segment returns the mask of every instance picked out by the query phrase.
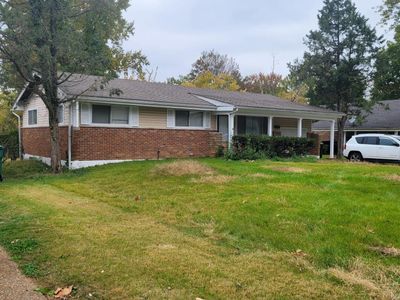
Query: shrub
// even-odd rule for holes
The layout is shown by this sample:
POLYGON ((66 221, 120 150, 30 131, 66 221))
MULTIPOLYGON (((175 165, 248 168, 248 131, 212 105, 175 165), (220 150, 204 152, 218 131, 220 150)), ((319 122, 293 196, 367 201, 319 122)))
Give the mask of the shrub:
POLYGON ((252 135, 248 135, 244 136, 234 136, 232 140, 232 148, 226 154, 226 159, 239 160, 243 159, 252 160, 266 158, 273 158, 277 157, 284 158, 288 158, 307 155, 311 149, 315 146, 315 141, 305 138, 279 137, 258 136, 252 135))
POLYGON ((216 152, 215 156, 218 158, 223 157, 224 157, 225 153, 225 148, 222 146, 218 146, 216 152))
POLYGON ((18 153, 18 131, 13 131, 13 132, 6 134, 1 134, 0 137, 0 145, 4 147, 5 149, 6 157, 13 160, 17 159, 19 154, 18 153))

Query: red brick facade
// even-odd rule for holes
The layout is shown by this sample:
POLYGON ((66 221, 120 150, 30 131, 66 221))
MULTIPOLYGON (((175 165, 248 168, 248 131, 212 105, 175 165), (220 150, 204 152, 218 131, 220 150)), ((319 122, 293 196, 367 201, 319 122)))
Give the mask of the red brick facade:
MULTIPOLYGON (((44 157, 50 157, 51 150, 50 133, 50 129, 47 127, 42 127, 38 128, 22 128, 22 151, 27 154, 44 157)), ((68 146, 68 127, 60 127, 60 151, 62 160, 66 160, 68 155, 67 156, 68 146)))
MULTIPOLYGON (((215 131, 193 130, 149 129, 85 127, 73 130, 72 159, 74 161, 113 160, 125 160, 146 159, 169 158, 206 157, 215 155, 217 147, 223 144, 221 134, 215 131)), ((34 155, 46 157, 50 157, 50 149, 49 128, 25 128, 23 131, 23 141, 24 153, 34 155)), ((66 159, 67 143, 67 128, 60 128, 61 142, 61 150, 63 159, 66 159)))

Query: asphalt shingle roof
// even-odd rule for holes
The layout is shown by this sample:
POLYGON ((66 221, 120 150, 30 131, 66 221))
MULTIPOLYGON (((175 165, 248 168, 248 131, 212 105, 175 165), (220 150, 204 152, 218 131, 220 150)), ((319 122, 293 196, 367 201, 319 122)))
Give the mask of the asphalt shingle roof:
MULTIPOLYGON (((345 130, 367 130, 390 129, 400 129, 400 100, 389 100, 385 101, 382 101, 374 106, 371 113, 366 115, 362 124, 355 124, 348 121, 345 126, 345 130)), ((313 124, 313 130, 330 130, 330 122, 324 121, 320 121, 313 124)))
POLYGON ((242 92, 232 92, 220 90, 215 90, 195 88, 190 88, 162 83, 156 83, 132 80, 120 79, 114 79, 105 84, 102 88, 98 88, 94 89, 90 88, 96 81, 100 81, 100 77, 81 75, 74 75, 66 82, 61 85, 61 89, 66 93, 73 96, 80 95, 83 97, 96 97, 107 98, 110 100, 135 100, 164 103, 165 104, 191 106, 207 108, 216 107, 208 102, 197 97, 195 95, 227 103, 242 108, 251 108, 292 110, 309 112, 332 113, 333 111, 323 108, 295 103, 274 96, 242 92), (117 95, 112 95, 112 91, 117 89, 123 93, 117 95))

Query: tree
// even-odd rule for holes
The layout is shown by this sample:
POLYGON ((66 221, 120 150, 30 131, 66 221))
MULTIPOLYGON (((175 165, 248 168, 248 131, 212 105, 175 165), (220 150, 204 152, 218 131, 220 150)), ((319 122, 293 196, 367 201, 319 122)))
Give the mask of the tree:
POLYGON ((389 42, 386 48, 381 50, 378 54, 377 59, 375 63, 374 84, 372 91, 372 95, 374 99, 378 101, 392 99, 400 99, 400 27, 397 27, 396 31, 395 42, 389 42))
POLYGON ((12 115, 11 110, 14 99, 15 101, 16 94, 12 92, 8 91, 2 91, 4 92, 0 92, 0 134, 6 134, 14 131, 17 130, 17 121, 16 117, 12 115))
POLYGON ((299 81, 295 78, 294 78, 290 75, 288 75, 288 76, 284 78, 281 84, 282 86, 282 90, 277 96, 295 103, 309 104, 309 99, 307 98, 308 90, 309 92, 309 87, 305 82, 299 81))
POLYGON ((360 114, 361 109, 367 106, 366 93, 371 75, 371 63, 376 55, 381 38, 377 37, 376 31, 369 26, 366 18, 359 13, 351 0, 324 0, 324 5, 318 16, 319 29, 308 34, 305 40, 305 44, 308 48, 303 57, 302 61, 297 61, 289 66, 293 76, 297 76, 300 80, 307 83, 310 88, 307 94, 311 104, 324 106, 345 114, 338 121, 338 149, 339 157, 342 157, 343 147, 344 126, 348 117, 360 114))
POLYGON ((282 87, 283 80, 283 76, 272 72, 267 74, 261 73, 250 75, 245 77, 242 84, 243 89, 248 92, 264 94, 268 94, 278 96, 282 92, 283 86, 282 87))
POLYGON ((204 51, 201 55, 192 66, 192 68, 188 76, 189 80, 193 80, 202 74, 208 71, 217 76, 222 74, 226 74, 232 76, 239 84, 241 77, 239 66, 233 58, 230 58, 226 55, 220 54, 214 50, 210 51, 204 51))
POLYGON ((185 81, 181 84, 184 86, 189 87, 203 88, 216 89, 232 91, 239 91, 240 87, 233 76, 228 74, 223 74, 215 75, 209 71, 199 74, 194 80, 190 81, 185 81))
POLYGON ((128 22, 123 18, 122 13, 129 7, 129 0, 0 0, 0 58, 2 73, 3 85, 11 85, 10 80, 15 77, 28 83, 31 91, 41 97, 49 112, 49 124, 51 140, 51 161, 53 172, 61 172, 58 119, 57 110, 60 103, 58 88, 61 84, 69 79, 72 73, 98 75, 106 78, 115 77, 117 73, 121 71, 121 66, 128 66, 137 68, 137 65, 132 65, 129 57, 136 59, 144 59, 129 53, 124 55, 121 45, 122 41, 133 33, 133 24, 128 22), (128 61, 120 62, 127 57, 128 61))
POLYGON ((372 95, 375 100, 400 99, 400 0, 385 0, 383 5, 380 8, 382 19, 385 24, 390 24, 390 27, 395 30, 394 41, 390 41, 385 48, 380 51, 375 62, 374 85, 372 92, 372 95))

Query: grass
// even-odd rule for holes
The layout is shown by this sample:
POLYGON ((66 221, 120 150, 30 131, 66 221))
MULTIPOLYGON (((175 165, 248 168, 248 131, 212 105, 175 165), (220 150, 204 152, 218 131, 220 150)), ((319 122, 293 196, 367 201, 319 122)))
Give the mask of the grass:
POLYGON ((327 298, 355 299, 376 298, 396 299, 400 297, 400 258, 396 255, 388 255, 387 248, 394 254, 400 249, 400 186, 397 178, 400 174, 400 167, 396 165, 359 164, 325 161, 278 161, 232 162, 216 159, 203 159, 193 161, 137 162, 106 166, 51 176, 46 168, 36 162, 7 163, 4 170, 6 181, 0 185, 0 244, 5 247, 27 275, 37 278, 40 288, 46 290, 72 285, 77 287, 75 298, 85 299, 92 293, 91 299, 194 299, 198 297, 206 299, 237 299, 272 298, 276 299, 327 298))

